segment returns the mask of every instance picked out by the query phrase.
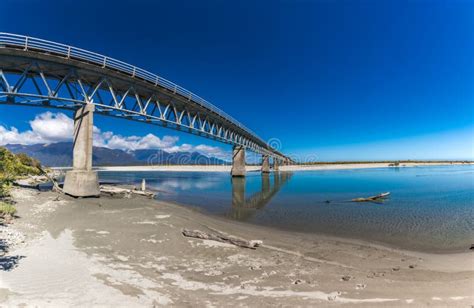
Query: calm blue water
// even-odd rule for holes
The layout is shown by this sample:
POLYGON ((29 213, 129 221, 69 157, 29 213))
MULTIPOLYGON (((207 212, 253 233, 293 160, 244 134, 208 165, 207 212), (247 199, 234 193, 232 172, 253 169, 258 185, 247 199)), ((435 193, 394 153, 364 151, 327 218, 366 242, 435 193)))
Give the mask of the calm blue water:
POLYGON ((140 184, 142 178, 146 178, 148 187, 159 191, 158 199, 175 202, 201 208, 210 213, 255 224, 270 226, 281 229, 312 233, 319 233, 371 241, 409 249, 444 252, 453 251, 466 251, 474 241, 474 166, 454 166, 315 171, 272 174, 266 177, 257 172, 250 172, 245 179, 232 179, 227 173, 183 172, 100 172, 101 180, 109 180, 140 184), (360 203, 348 202, 353 198, 369 196, 387 191, 391 192, 391 196, 383 203, 360 203))

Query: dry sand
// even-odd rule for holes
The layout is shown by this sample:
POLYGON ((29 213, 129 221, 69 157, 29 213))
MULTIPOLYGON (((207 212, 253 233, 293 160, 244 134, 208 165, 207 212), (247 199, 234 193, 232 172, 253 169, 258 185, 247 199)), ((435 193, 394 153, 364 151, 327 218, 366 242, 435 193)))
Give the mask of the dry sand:
POLYGON ((474 305, 474 253, 440 255, 401 251, 363 243, 316 235, 289 233, 209 216, 192 209, 172 204, 135 197, 131 199, 74 199, 52 193, 17 188, 14 193, 20 218, 1 230, 0 236, 6 237, 8 253, 1 258, 3 264, 9 263, 12 268, 0 272, 0 306, 67 306, 144 307, 171 305, 180 307, 275 306, 396 306, 452 306, 469 307, 474 305), (245 238, 263 240, 263 247, 252 250, 212 241, 184 238, 181 233, 182 228, 205 230, 214 229, 245 238))

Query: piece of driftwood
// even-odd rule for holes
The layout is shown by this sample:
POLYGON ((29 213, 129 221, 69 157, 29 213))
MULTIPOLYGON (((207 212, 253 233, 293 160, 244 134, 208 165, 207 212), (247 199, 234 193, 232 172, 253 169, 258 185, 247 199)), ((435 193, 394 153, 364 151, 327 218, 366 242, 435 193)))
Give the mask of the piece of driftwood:
POLYGON ((35 188, 37 189, 39 185, 38 183, 34 183, 31 179, 27 178, 25 179, 16 179, 13 184, 16 186, 27 188, 35 188))
POLYGON ((240 247, 252 249, 257 249, 255 248, 262 245, 262 241, 258 240, 250 240, 250 241, 232 236, 227 235, 220 233, 213 233, 215 234, 208 233, 198 230, 193 230, 183 229, 182 234, 187 237, 197 238, 201 239, 210 240, 226 243, 232 244, 240 247))
POLYGON ((351 201, 356 202, 364 202, 379 201, 389 196, 390 194, 390 192, 386 192, 377 195, 364 198, 356 198, 351 200, 351 201))
POLYGON ((56 192, 63 193, 63 190, 59 185, 55 178, 54 178, 47 172, 43 169, 42 170, 41 166, 38 168, 43 175, 53 184, 53 188, 52 190, 56 192))
POLYGON ((111 196, 116 196, 125 198, 129 198, 131 194, 131 190, 129 189, 113 186, 109 186, 104 185, 100 186, 100 192, 111 196))
POLYGON ((153 198, 157 195, 155 193, 148 191, 136 190, 132 190, 131 193, 134 194, 144 196, 149 198, 153 198))
POLYGON ((16 179, 13 184, 17 186, 28 188, 38 188, 40 184, 49 182, 50 178, 45 175, 41 175, 37 176, 35 175, 31 175, 33 176, 29 176, 21 178, 16 179))
POLYGON ((154 193, 149 191, 145 191, 133 189, 129 189, 115 186, 102 185, 100 188, 101 193, 107 194, 111 196, 117 196, 126 198, 130 198, 131 194, 144 196, 149 198, 153 198, 157 195, 154 193))

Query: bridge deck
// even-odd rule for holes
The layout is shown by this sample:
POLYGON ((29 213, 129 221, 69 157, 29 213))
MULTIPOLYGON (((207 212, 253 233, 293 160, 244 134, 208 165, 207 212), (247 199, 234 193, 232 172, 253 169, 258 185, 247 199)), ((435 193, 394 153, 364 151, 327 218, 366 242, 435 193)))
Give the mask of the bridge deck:
MULTIPOLYGON (((163 126, 171 126, 178 129, 186 128, 200 132, 206 136, 225 142, 244 146, 249 149, 260 153, 286 159, 284 155, 269 146, 252 131, 218 108, 191 92, 157 75, 118 60, 71 46, 29 37, 5 33, 0 33, 0 91, 3 77, 4 89, 0 94, 10 98, 17 97, 33 97, 46 99, 43 94, 22 92, 17 82, 13 88, 8 83, 6 75, 10 73, 20 75, 26 79, 41 76, 49 93, 51 88, 45 79, 54 79, 58 82, 77 87, 78 81, 83 89, 83 96, 93 99, 99 110, 107 112, 121 110, 123 117, 131 119, 143 118, 145 122, 159 121, 163 126), (116 103, 103 102, 102 96, 112 95, 116 103), (118 99, 122 99, 122 106, 117 105, 118 99), (131 99, 134 95, 136 100, 132 105, 131 99)), ((61 89, 48 96, 49 100, 56 100, 79 103, 85 100, 72 97, 62 97, 61 89)))

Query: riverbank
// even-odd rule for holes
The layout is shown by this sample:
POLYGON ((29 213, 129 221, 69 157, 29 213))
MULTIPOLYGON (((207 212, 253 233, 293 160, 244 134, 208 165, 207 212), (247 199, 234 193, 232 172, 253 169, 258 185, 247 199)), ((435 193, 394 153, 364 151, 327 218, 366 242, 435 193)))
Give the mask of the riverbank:
MULTIPOLYGON (((228 165, 156 165, 152 166, 120 166, 96 167, 96 170, 101 171, 162 171, 185 172, 230 172, 232 166, 228 165)), ((356 169, 377 168, 384 168, 389 167, 389 163, 362 163, 323 163, 315 165, 298 165, 280 166, 280 171, 332 170, 356 169)), ((474 163, 454 162, 418 162, 414 163, 401 163, 397 168, 411 167, 455 165, 471 165, 474 163)), ((246 165, 246 172, 260 171, 261 166, 246 165)), ((54 168, 58 170, 62 168, 54 168)))
POLYGON ((474 265, 472 253, 444 255, 424 254, 402 251, 359 242, 314 235, 285 232, 217 218, 177 205, 136 197, 129 199, 116 199, 104 197, 97 199, 75 199, 53 193, 24 189, 15 189, 12 194, 17 202, 19 219, 14 220, 14 224, 1 227, 2 242, 8 252, 1 258, 4 270, 0 272, 0 304, 9 306, 25 304, 31 306, 163 306, 272 306, 276 305, 297 306, 344 304, 351 306, 396 306, 411 305, 468 306, 473 304, 474 265), (216 230, 251 240, 263 240, 263 246, 253 250, 217 242, 183 237, 181 233, 183 228, 212 232, 216 230))

